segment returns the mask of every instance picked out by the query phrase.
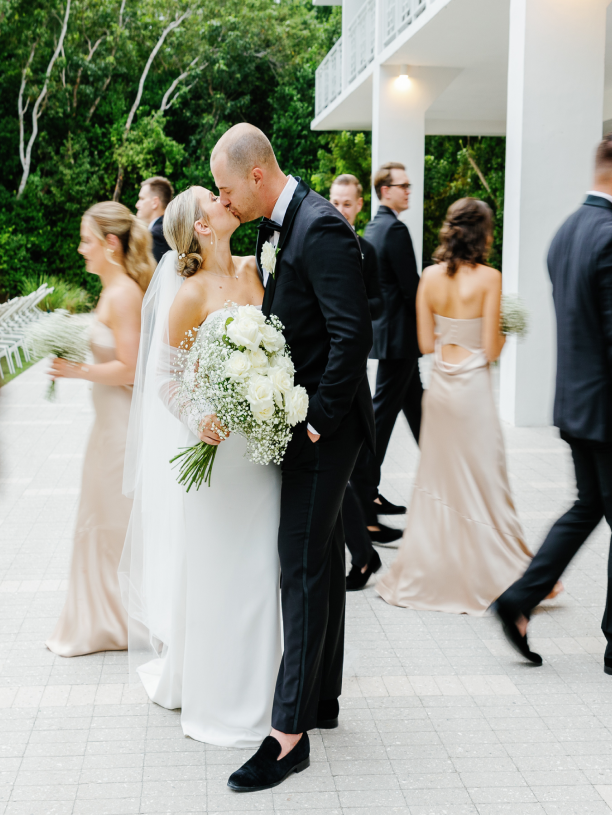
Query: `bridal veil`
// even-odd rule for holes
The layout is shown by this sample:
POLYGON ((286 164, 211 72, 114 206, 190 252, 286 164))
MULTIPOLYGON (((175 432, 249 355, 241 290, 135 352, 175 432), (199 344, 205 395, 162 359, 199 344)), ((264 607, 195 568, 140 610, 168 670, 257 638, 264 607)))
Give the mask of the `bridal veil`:
POLYGON ((171 388, 176 365, 176 352, 168 344, 168 316, 175 297, 183 281, 176 272, 177 252, 167 252, 159 263, 143 301, 141 337, 127 439, 123 491, 126 496, 133 498, 133 508, 119 569, 122 600, 129 616, 128 629, 131 681, 136 681, 136 669, 154 657, 162 654, 170 639, 176 591, 181 584, 181 574, 184 564, 184 489, 178 485, 170 460, 183 447, 194 443, 189 429, 169 410, 160 388, 171 388))

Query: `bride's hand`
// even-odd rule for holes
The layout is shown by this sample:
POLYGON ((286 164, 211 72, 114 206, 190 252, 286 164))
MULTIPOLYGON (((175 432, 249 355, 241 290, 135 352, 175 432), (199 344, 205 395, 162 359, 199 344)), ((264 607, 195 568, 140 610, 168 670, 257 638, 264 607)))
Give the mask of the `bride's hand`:
POLYGON ((62 358, 54 357, 51 362, 51 367, 47 372, 53 379, 64 378, 76 378, 85 379, 89 370, 88 366, 78 363, 70 362, 62 358))
POLYGON ((208 414, 201 422, 199 428, 199 437, 201 441, 211 445, 217 445, 225 438, 229 435, 229 431, 221 425, 216 414, 208 414), (223 430, 223 437, 220 436, 216 428, 223 430))

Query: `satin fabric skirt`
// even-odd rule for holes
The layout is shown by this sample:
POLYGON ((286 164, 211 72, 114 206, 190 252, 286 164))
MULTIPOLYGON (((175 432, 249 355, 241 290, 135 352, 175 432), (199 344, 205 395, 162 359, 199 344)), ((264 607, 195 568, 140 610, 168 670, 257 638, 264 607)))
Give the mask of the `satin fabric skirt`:
POLYGON ((429 390, 425 391, 420 442, 421 456, 405 532, 396 561, 375 587, 385 602, 407 608, 482 615, 496 598, 524 573, 531 558, 513 502, 509 485, 503 437, 494 401, 489 367, 482 351, 474 354, 457 366, 444 364, 437 349, 429 390))
POLYGON ((220 445, 213 467, 211 485, 184 494, 185 541, 177 555, 181 560, 172 594, 174 599, 170 634, 160 657, 143 664, 137 671, 151 700, 168 709, 182 708, 181 723, 184 734, 198 741, 226 747, 257 748, 270 731, 273 697, 281 656, 280 584, 278 537, 280 510, 280 468, 272 464, 265 466, 252 463, 245 457, 246 441, 234 433, 220 445))
MULTIPOLYGON (((133 502, 122 495, 122 486, 126 439, 132 393, 132 388, 93 384, 92 395, 96 416, 84 461, 80 502, 77 519, 68 589, 65 604, 53 633, 46 643, 48 649, 61 656, 70 657, 102 651, 128 649, 127 618, 121 599, 117 572, 133 502)), ((114 344, 111 329, 94 320, 92 332, 92 349, 96 363, 115 359, 114 344)))

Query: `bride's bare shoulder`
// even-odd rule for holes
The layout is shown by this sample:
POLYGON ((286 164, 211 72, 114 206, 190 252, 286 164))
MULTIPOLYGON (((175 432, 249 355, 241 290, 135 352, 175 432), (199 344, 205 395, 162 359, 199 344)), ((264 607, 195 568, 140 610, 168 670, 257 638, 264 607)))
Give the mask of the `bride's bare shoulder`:
POLYGON ((236 268, 239 273, 244 271, 250 274, 258 274, 256 258, 253 254, 248 256, 233 256, 233 260, 236 268))
POLYGON ((206 315, 206 291, 201 280, 194 276, 184 281, 177 293, 170 309, 169 322, 171 345, 177 345, 183 338, 186 331, 200 325, 206 315))

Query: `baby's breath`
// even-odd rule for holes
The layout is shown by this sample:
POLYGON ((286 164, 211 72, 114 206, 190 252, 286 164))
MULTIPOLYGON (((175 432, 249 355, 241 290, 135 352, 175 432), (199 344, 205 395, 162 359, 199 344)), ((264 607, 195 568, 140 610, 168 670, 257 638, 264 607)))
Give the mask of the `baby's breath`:
MULTIPOLYGON (((205 416, 215 413, 222 427, 247 439, 247 458, 257 464, 281 463, 292 433, 291 427, 306 417, 308 398, 304 389, 293 382, 294 369, 289 350, 282 335, 285 328, 275 315, 265 319, 255 307, 240 307, 233 305, 213 315, 198 331, 194 342, 192 331, 179 351, 184 372, 180 381, 179 398, 181 413, 192 415, 198 424, 205 416), (245 346, 236 344, 239 337, 244 337, 245 346), (235 324, 228 334, 228 328, 235 320, 235 324)), ((182 482, 189 487, 194 483, 200 484, 203 479, 196 476, 186 478, 183 473, 182 482)), ((182 454, 194 467, 194 447, 182 454)), ((201 444, 201 459, 211 460, 211 452, 201 444)), ((204 477, 210 484, 211 462, 204 477)))

